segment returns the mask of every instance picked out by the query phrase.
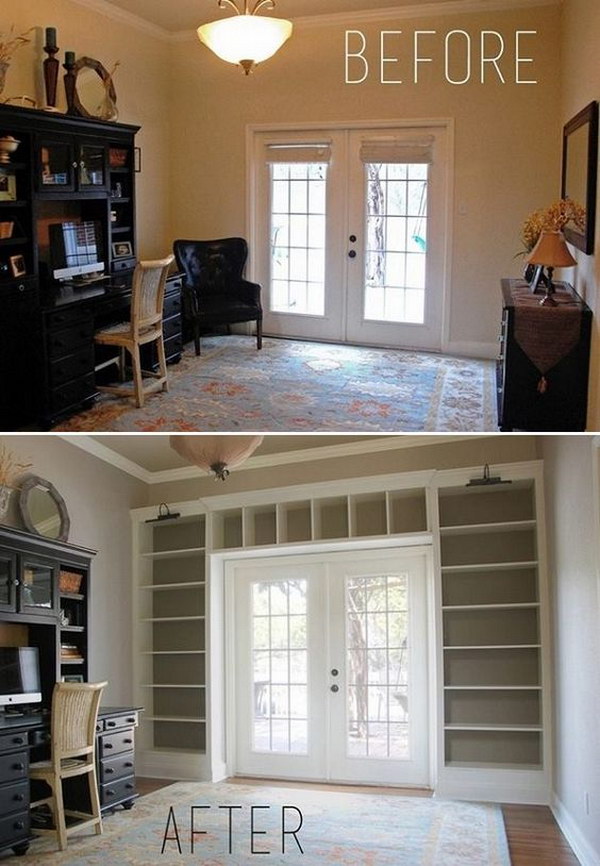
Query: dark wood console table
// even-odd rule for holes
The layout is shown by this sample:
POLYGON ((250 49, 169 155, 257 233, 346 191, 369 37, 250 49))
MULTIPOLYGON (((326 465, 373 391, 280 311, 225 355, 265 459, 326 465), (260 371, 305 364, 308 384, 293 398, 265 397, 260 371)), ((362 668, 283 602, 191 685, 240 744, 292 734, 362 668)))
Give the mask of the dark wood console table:
MULTIPOLYGON (((35 837, 29 810, 30 796, 30 784, 28 774, 31 754, 34 760, 47 759, 51 720, 48 712, 21 716, 0 716, 0 850, 11 848, 16 855, 24 855, 35 837)), ((135 783, 135 732, 142 707, 101 707, 98 715, 96 752, 98 786, 102 813, 113 811, 118 805, 130 810, 138 796, 135 783)), ((65 788, 65 802, 75 809, 81 802, 80 797, 87 797, 86 782, 75 776, 65 788)))
POLYGON ((502 283, 503 308, 500 356, 497 363, 498 424, 502 431, 574 432, 586 429, 592 311, 568 283, 556 283, 557 306, 539 306, 542 295, 532 293, 524 280, 504 279, 502 283))

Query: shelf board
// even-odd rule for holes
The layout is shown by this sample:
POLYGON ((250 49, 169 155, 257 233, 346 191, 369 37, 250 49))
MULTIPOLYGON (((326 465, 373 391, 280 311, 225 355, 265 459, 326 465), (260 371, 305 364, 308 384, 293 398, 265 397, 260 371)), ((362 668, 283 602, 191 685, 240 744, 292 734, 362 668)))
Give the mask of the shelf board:
POLYGON ((29 202, 25 200, 2 200, 0 203, 0 208, 24 208, 28 206, 29 202))
POLYGON ((207 617, 203 616, 182 616, 180 617, 159 617, 145 618, 141 619, 141 622, 166 622, 189 621, 194 621, 203 620, 207 617))
POLYGON ((65 592, 59 592, 60 599, 61 598, 78 601, 82 601, 86 598, 84 595, 79 593, 65 592))
POLYGON ((489 532, 497 533, 515 531, 524 531, 536 528, 536 520, 529 520, 510 521, 500 522, 471 524, 447 526, 440 526, 440 533, 443 535, 474 535, 489 532))
POLYGON ((0 246, 12 246, 10 245, 21 246, 27 244, 30 240, 26 237, 22 236, 18 236, 16 237, 6 238, 0 239, 0 246))
POLYGON ((10 161, 8 162, 2 163, 1 168, 5 173, 12 173, 8 170, 11 169, 14 171, 28 169, 28 165, 24 162, 20 162, 10 161))
POLYGON ((160 551, 143 553, 142 557, 153 560, 157 559, 182 558, 193 557, 206 552, 206 547, 197 547, 193 548, 190 548, 167 551, 160 551))
POLYGON ((148 688, 155 689, 153 688, 172 689, 205 689, 207 688, 206 684, 158 684, 146 683, 141 685, 142 688, 148 688))
POLYGON ((132 202, 130 197, 114 197, 110 199, 110 203, 113 204, 124 204, 132 202))
POLYGON ((85 626, 61 626, 60 631, 63 632, 72 632, 81 633, 85 632, 85 626))
POLYGON ((538 560, 533 561, 506 562, 500 563, 482 563, 459 565, 442 565, 441 570, 445 573, 472 572, 483 571, 508 570, 518 570, 528 568, 533 568, 538 566, 538 560))
POLYGON ((194 581, 192 582, 180 582, 168 584, 140 585, 138 589, 142 590, 159 591, 175 589, 185 589, 206 586, 206 581, 194 581))
POLYGON ((113 235, 124 234, 129 234, 132 230, 131 226, 111 227, 111 234, 113 235))
POLYGON ((60 662, 61 665, 76 665, 85 663, 85 659, 81 658, 75 659, 69 659, 61 657, 60 662))
POLYGON ((151 650, 153 651, 142 651, 142 655, 185 655, 206 654, 207 650, 169 650, 157 651, 151 650))
POLYGON ((469 611, 515 609, 535 609, 540 607, 540 602, 524 602, 522 603, 481 604, 475 605, 445 605, 441 608, 444 612, 453 611, 469 611))
POLYGON ((206 719, 198 717, 163 716, 144 716, 143 719, 147 721, 170 722, 197 723, 206 723, 206 719))
POLYGON ((109 172, 112 174, 122 174, 133 173, 132 169, 127 166, 109 166, 109 172))
POLYGON ((485 724, 451 723, 443 725, 445 730, 454 731, 478 731, 501 732, 543 732, 542 725, 512 724, 485 724))
POLYGON ((539 685, 496 685, 492 686, 488 685, 445 685, 444 690, 478 691, 503 691, 507 690, 514 691, 541 691, 542 687, 539 685))
POLYGON ((503 645, 498 644, 494 645, 474 645, 444 646, 443 651, 464 650, 495 650, 512 649, 510 650, 519 649, 537 649, 541 648, 541 644, 521 644, 503 645))
POLYGON ((445 768, 455 768, 492 770, 519 771, 540 771, 544 769, 542 764, 495 763, 489 762, 485 763, 461 761, 449 761, 445 763, 445 768))

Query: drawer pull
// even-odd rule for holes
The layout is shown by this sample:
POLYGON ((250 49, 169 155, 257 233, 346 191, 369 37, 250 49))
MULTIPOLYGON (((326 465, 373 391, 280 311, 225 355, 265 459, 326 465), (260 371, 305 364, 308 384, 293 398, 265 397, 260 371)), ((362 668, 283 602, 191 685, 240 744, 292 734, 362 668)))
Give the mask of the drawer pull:
POLYGON ((24 292, 26 287, 25 286, 24 284, 19 284, 18 289, 19 292, 24 292))
POLYGON ((20 794, 16 794, 13 796, 13 800, 17 802, 22 802, 24 799, 24 795, 19 793, 20 794))
POLYGON ((26 769, 25 768, 25 764, 23 763, 17 763, 13 765, 13 769, 18 771, 26 769))
POLYGON ((106 792, 108 796, 114 796, 115 792, 114 790, 109 788, 106 792))
POLYGON ((110 743, 104 743, 103 746, 106 749, 112 749, 113 747, 114 746, 110 743))
POLYGON ((107 724, 108 727, 114 727, 116 726, 116 722, 112 721, 108 721, 107 724))
POLYGON ((105 767, 105 772, 107 775, 112 774, 114 773, 114 769, 109 767, 107 767, 106 769, 105 767))
POLYGON ((21 736, 16 736, 18 737, 14 737, 12 742, 15 744, 23 744, 25 743, 25 739, 21 736))
POLYGON ((131 724, 135 724, 136 720, 135 716, 127 719, 127 722, 131 724))
POLYGON ((127 787, 125 788, 130 790, 134 788, 134 785, 132 783, 128 783, 124 786, 127 787))
POLYGON ((127 744, 130 744, 134 741, 130 738, 126 738, 122 741, 127 744))
POLYGON ((14 829, 19 830, 20 830, 24 829, 24 825, 25 826, 23 821, 16 821, 14 824, 14 829))
POLYGON ((124 767, 129 768, 133 767, 133 762, 129 761, 125 762, 124 763, 124 767))

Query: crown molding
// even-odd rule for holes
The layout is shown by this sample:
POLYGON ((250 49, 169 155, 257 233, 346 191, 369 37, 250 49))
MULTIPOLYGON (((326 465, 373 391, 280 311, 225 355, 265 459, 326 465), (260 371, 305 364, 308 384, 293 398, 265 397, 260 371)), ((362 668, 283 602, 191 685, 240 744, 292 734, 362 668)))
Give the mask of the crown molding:
MULTIPOLYGON (((399 435, 387 434, 380 438, 335 445, 324 445, 319 447, 250 457, 241 467, 236 468, 236 473, 280 466, 364 455, 411 448, 446 444, 450 442, 487 438, 497 434, 474 434, 448 435, 410 434, 399 435)), ((188 466, 165 470, 151 471, 114 451, 86 434, 57 434, 66 442, 85 451, 101 460, 149 485, 186 481, 208 477, 206 473, 196 466, 188 466)))
MULTIPOLYGON (((434 2, 414 3, 400 7, 388 7, 359 11, 291 17, 292 22, 299 28, 305 29, 336 25, 349 26, 405 19, 418 19, 428 17, 543 7, 557 7, 563 5, 563 0, 450 0, 444 3, 434 2)), ((125 24, 163 41, 170 42, 184 42, 196 40, 197 34, 195 29, 171 32, 137 15, 122 9, 107 0, 70 0, 75 4, 88 8, 114 21, 125 24)), ((199 19, 198 25, 205 22, 199 19)))

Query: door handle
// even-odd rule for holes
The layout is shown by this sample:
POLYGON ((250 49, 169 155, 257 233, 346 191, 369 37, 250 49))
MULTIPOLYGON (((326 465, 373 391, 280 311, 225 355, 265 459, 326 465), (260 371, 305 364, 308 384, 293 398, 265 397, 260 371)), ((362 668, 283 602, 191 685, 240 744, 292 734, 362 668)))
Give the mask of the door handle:
POLYGON ((356 251, 354 250, 350 250, 348 254, 349 258, 351 259, 355 259, 357 255, 356 251))
POLYGON ((335 668, 334 667, 331 671, 331 675, 335 677, 337 677, 339 674, 339 670, 335 668))
POLYGON ((330 687, 330 691, 334 693, 340 692, 339 691, 339 686, 335 684, 330 687))
POLYGON ((357 239, 357 236, 353 234, 351 235, 350 235, 349 239, 351 243, 356 243, 357 239))

